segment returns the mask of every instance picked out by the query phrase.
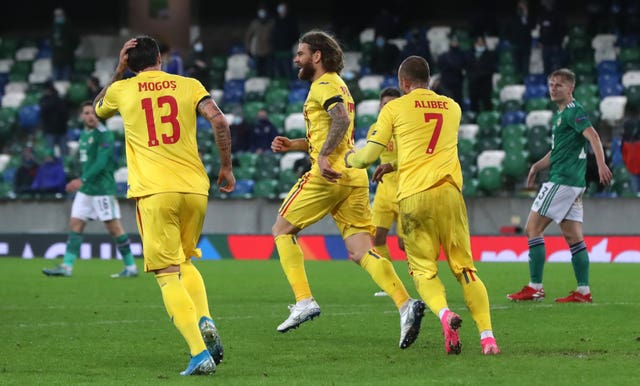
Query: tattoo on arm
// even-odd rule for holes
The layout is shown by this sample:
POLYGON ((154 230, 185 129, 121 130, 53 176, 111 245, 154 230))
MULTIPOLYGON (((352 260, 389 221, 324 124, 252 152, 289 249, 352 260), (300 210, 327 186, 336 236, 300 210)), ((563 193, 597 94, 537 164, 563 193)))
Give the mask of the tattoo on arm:
POLYGON ((320 155, 327 156, 335 150, 345 136, 350 123, 348 113, 343 103, 337 103, 333 108, 328 111, 331 118, 331 122, 329 132, 320 152, 320 155))
POLYGON ((198 105, 198 112, 209 121, 212 126, 215 139, 220 155, 221 165, 224 167, 231 167, 231 137, 229 127, 225 117, 213 100, 214 99, 208 98, 201 101, 198 105))

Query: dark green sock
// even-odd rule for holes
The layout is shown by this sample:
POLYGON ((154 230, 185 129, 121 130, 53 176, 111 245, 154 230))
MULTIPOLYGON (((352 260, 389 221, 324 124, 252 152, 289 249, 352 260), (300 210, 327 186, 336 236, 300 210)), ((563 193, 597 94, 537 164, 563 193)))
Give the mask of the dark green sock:
POLYGON ((125 266, 130 266, 135 265, 134 258, 131 251, 130 246, 130 241, 128 236, 126 233, 114 238, 117 246, 118 250, 122 256, 123 260, 125 266))
POLYGON ((78 256, 83 239, 82 234, 77 232, 69 232, 68 238, 66 246, 66 250, 63 261, 64 264, 70 267, 72 267, 74 263, 78 256))
POLYGON ((582 241, 571 246, 572 257, 571 259, 578 287, 579 286, 589 286, 589 258, 585 243, 582 241))
POLYGON ((538 284, 538 283, 542 284, 543 277, 544 265, 546 261, 546 250, 543 238, 539 237, 528 240, 529 248, 529 260, 530 282, 538 284))

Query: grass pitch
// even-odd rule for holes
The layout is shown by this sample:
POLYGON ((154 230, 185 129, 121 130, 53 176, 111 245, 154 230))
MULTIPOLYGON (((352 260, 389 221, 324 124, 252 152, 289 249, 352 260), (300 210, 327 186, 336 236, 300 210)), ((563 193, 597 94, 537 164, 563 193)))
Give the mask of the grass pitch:
MULTIPOLYGON (((208 287, 209 301, 225 347, 225 359, 213 377, 182 377, 178 374, 188 363, 187 345, 167 317, 155 279, 149 274, 133 279, 112 279, 107 276, 122 269, 120 261, 78 261, 72 278, 54 278, 42 276, 41 269, 53 265, 53 261, 1 258, 0 263, 0 385, 174 385, 205 384, 238 385, 360 384, 375 385, 629 385, 637 383, 640 358, 640 299, 637 280, 640 264, 591 264, 594 304, 554 304, 553 298, 565 295, 576 286, 570 264, 547 264, 545 274, 546 301, 538 303, 510 303, 504 295, 520 289, 527 281, 527 265, 518 263, 477 264, 490 296, 494 329, 502 354, 494 357, 481 356, 478 333, 462 299, 461 290, 444 264, 440 274, 447 288, 450 308, 462 315, 461 338, 464 350, 460 356, 446 356, 440 326, 435 315, 426 314, 419 339, 407 350, 398 349, 399 317, 389 297, 373 297, 377 288, 365 272, 351 262, 307 262, 306 267, 315 296, 322 308, 322 316, 286 334, 277 333, 275 327, 288 316, 287 304, 294 300, 278 261, 205 261, 197 263, 208 287)), ((417 294, 403 262, 396 262, 395 266, 413 297, 417 294)))

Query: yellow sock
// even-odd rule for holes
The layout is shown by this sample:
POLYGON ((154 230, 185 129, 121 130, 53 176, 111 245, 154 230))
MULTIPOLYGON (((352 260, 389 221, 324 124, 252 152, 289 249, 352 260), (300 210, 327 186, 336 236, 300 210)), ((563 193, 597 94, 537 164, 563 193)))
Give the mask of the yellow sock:
POLYGON ((192 300, 195 306, 196 315, 198 320, 204 316, 211 318, 208 302, 205 284, 199 271, 192 263, 191 258, 180 265, 181 276, 181 280, 184 286, 192 300))
POLYGON ((424 276, 414 276, 414 281, 417 290, 421 297, 432 312, 437 316, 440 310, 444 308, 448 308, 445 289, 441 281, 437 275, 430 279, 424 276))
POLYGON ((296 301, 312 297, 304 265, 304 257, 295 235, 280 235, 275 237, 275 242, 280 258, 281 265, 289 283, 295 295, 296 301))
POLYGON ((391 297, 398 309, 409 299, 409 295, 405 287, 397 275, 390 261, 377 254, 372 248, 360 259, 360 266, 367 271, 377 285, 391 297))
POLYGON ((381 256, 391 261, 391 258, 389 250, 387 244, 381 244, 383 245, 378 245, 374 246, 375 251, 381 256))
POLYGON ((161 290, 164 303, 167 312, 173 323, 186 341, 189 347, 191 355, 194 356, 207 349, 197 325, 198 321, 196 315, 194 304, 187 291, 183 285, 179 277, 179 272, 174 273, 158 274, 156 278, 161 290))
POLYGON ((489 301, 486 288, 483 283, 474 271, 465 270, 458 278, 458 280, 462 286, 465 302, 479 331, 492 330, 489 301))

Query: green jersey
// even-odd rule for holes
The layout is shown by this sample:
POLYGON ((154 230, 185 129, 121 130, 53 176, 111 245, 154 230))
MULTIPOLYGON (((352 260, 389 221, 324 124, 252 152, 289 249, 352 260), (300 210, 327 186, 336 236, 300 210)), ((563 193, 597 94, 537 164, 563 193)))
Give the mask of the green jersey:
POLYGON ((584 137, 583 132, 585 129, 592 126, 588 116, 581 105, 577 101, 573 100, 561 111, 556 113, 551 120, 552 128, 552 147, 550 159, 550 181, 558 184, 579 187, 586 187, 585 177, 586 171, 587 148, 588 140, 584 137))
POLYGON ((97 128, 89 130, 85 129, 80 136, 78 152, 82 166, 82 172, 81 179, 83 184, 80 190, 84 194, 93 196, 100 195, 116 195, 116 185, 114 175, 115 166, 114 151, 114 134, 101 124, 97 128))

